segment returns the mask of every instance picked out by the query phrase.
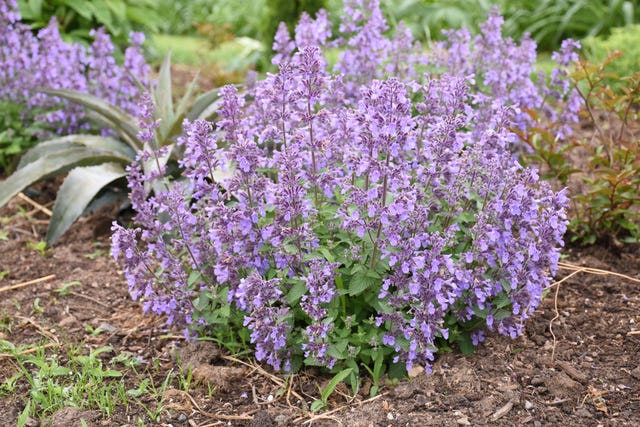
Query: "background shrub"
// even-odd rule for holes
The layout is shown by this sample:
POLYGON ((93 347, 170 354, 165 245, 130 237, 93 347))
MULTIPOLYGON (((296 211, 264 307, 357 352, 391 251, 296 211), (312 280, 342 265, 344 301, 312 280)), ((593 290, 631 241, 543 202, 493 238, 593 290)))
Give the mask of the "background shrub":
POLYGON ((537 42, 541 50, 551 51, 557 49, 564 39, 581 39, 589 36, 608 35, 613 28, 629 25, 640 20, 640 3, 636 0, 631 1, 613 0, 504 0, 500 2, 500 9, 506 20, 505 28, 508 33, 518 37, 530 32, 532 38, 537 42))
POLYGON ((93 29, 104 27, 116 46, 120 56, 129 43, 129 35, 131 31, 157 32, 161 21, 157 11, 157 2, 153 0, 52 0, 48 1, 34 0, 18 0, 22 22, 30 26, 34 31, 46 27, 52 18, 56 19, 63 38, 67 41, 80 42, 88 45, 93 39, 91 33, 93 29))
POLYGON ((609 36, 588 37, 582 40, 583 52, 587 60, 594 64, 598 63, 602 63, 611 55, 617 51, 621 52, 621 55, 607 64, 607 70, 615 75, 608 77, 605 74, 606 83, 614 87, 618 85, 620 80, 635 73, 640 67, 640 45, 637 43, 640 38, 640 25, 631 25, 618 28, 614 28, 609 36))
MULTIPOLYGON (((570 240, 584 244, 603 242, 618 248, 624 243, 637 242, 640 238, 640 142, 638 135, 638 103, 640 99, 640 72, 623 75, 615 74, 615 63, 620 57, 620 53, 615 53, 601 61, 593 63, 582 59, 571 71, 572 84, 580 98, 582 126, 568 139, 557 139, 548 130, 552 123, 546 128, 535 129, 525 140, 534 151, 528 156, 528 161, 539 164, 549 178, 557 179, 561 185, 568 185, 571 197, 569 235, 570 240)), ((564 103, 558 108, 565 108, 564 103)))

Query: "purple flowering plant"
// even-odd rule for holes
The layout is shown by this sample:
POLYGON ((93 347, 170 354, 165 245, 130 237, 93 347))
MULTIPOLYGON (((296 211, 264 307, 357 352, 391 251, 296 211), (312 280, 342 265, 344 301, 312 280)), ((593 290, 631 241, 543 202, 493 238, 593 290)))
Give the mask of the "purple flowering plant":
POLYGON ((24 106, 24 121, 37 120, 47 125, 47 131, 40 136, 71 133, 90 126, 81 107, 44 93, 41 89, 70 89, 92 94, 118 106, 130 114, 137 114, 137 105, 140 87, 136 79, 147 86, 150 68, 142 54, 143 33, 130 33, 130 46, 125 50, 123 65, 117 64, 114 55, 114 47, 108 34, 102 29, 92 30, 93 43, 87 48, 77 43, 68 43, 62 40, 55 17, 35 35, 29 26, 23 23, 16 0, 3 0, 0 5, 0 99, 24 106))
MULTIPOLYGON (((320 366, 335 372, 348 372, 353 385, 364 368, 377 384, 383 374, 401 375, 418 363, 429 369, 437 352, 455 344, 468 353, 492 330, 515 338, 538 305, 556 267, 566 225, 564 191, 556 192, 531 168, 521 166, 513 156, 513 145, 520 141, 512 129, 527 126, 520 109, 529 99, 499 88, 485 74, 483 87, 468 70, 421 75, 418 67, 425 62, 406 32, 385 38, 386 26, 377 1, 352 0, 345 2, 341 59, 331 71, 322 50, 332 45, 325 14, 301 18, 294 39, 281 28, 275 42, 277 72, 248 84, 245 91, 229 86, 222 89, 217 122, 186 121, 178 145, 182 148, 181 177, 171 178, 163 165, 148 174, 142 164, 162 159, 162 151, 144 150, 128 169, 130 196, 136 215, 131 228, 113 225, 112 254, 122 264, 132 298, 141 302, 145 312, 166 316, 168 325, 181 325, 188 337, 209 336, 234 350, 251 346, 257 358, 278 370, 295 371, 304 366, 320 366)), ((145 116, 139 138, 150 138, 159 124, 145 116)))
POLYGON ((131 33, 131 46, 127 47, 122 65, 116 63, 113 43, 102 28, 91 32, 94 42, 88 47, 62 41, 55 18, 35 35, 21 20, 17 3, 13 0, 0 2, 0 102, 17 107, 8 110, 21 112, 9 122, 20 120, 26 124, 15 129, 38 129, 36 134, 30 133, 22 141, 34 146, 22 154, 15 170, 0 186, 0 206, 5 204, 20 191, 37 181, 69 172, 59 191, 47 232, 47 244, 52 245, 83 212, 96 195, 106 187, 125 176, 125 166, 133 160, 139 147, 133 143, 137 127, 135 120, 128 124, 129 133, 116 131, 127 127, 128 118, 138 116, 138 99, 150 84, 148 80, 150 69, 141 52, 144 34, 131 33), (106 106, 103 111, 87 111, 82 104, 86 98, 94 104, 106 106))
POLYGON ((186 117, 192 120, 213 114, 218 96, 216 89, 194 98, 195 80, 178 103, 173 99, 169 55, 159 69, 157 81, 149 82, 150 68, 139 50, 145 38, 142 34, 132 34, 132 45, 125 51, 123 65, 118 65, 114 57, 114 47, 103 28, 92 32, 95 39, 89 49, 62 41, 54 20, 36 36, 20 20, 15 2, 3 3, 1 26, 7 31, 1 36, 10 41, 0 48, 0 82, 6 83, 0 90, 0 96, 12 104, 21 105, 24 112, 23 120, 43 123, 46 131, 39 138, 58 133, 59 137, 40 142, 22 155, 15 172, 5 180, 0 188, 0 207, 28 186, 42 179, 70 171, 59 191, 47 232, 46 244, 53 245, 97 197, 114 197, 105 189, 120 186, 126 173, 125 166, 132 163, 138 150, 164 150, 159 164, 149 163, 144 165, 145 170, 157 169, 160 164, 174 167, 180 154, 175 142, 182 129, 182 120, 186 117), (160 122, 156 132, 138 139, 138 117, 160 122), (139 109, 139 100, 147 95, 158 108, 139 109), (34 117, 31 105, 46 113, 34 117))

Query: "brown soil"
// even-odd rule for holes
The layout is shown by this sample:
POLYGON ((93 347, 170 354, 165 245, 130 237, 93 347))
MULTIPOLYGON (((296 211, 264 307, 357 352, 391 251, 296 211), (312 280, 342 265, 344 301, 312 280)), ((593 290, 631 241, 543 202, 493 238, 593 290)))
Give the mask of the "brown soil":
MULTIPOLYGON (((371 400, 363 392, 351 398, 347 389, 339 387, 329 401, 329 411, 316 417, 302 409, 313 401, 328 378, 311 372, 295 376, 290 380, 250 361, 235 359, 208 343, 187 344, 177 331, 163 329, 162 320, 143 315, 139 305, 129 299, 124 278, 108 254, 105 218, 99 215, 79 221, 56 247, 41 255, 26 244, 43 240, 47 216, 19 198, 0 211, 0 217, 11 217, 10 222, 0 222, 9 239, 0 242, 0 271, 9 271, 0 281, 0 339, 30 347, 47 345, 47 356, 59 355, 61 364, 66 360, 68 345, 80 345, 84 352, 107 345, 114 349, 101 355, 105 368, 113 357, 126 352, 144 361, 137 372, 118 364, 113 367, 121 371, 127 389, 137 389, 142 378, 152 378, 164 403, 158 420, 152 421, 146 408, 153 412, 159 405, 148 393, 116 407, 115 413, 107 417, 94 408, 65 408, 47 416, 42 425, 79 426, 82 418, 87 426, 100 426, 147 425, 200 426, 281 426, 298 425, 331 426, 465 426, 469 425, 524 426, 636 426, 640 424, 640 284, 617 276, 579 273, 558 285, 557 301, 553 288, 522 336, 515 340, 493 335, 469 358, 455 351, 438 357, 432 376, 417 372, 415 378, 384 386, 380 394, 371 400), (187 390, 180 384, 178 372, 191 370, 193 380, 187 390), (56 291, 63 283, 79 282, 67 296, 56 291), (56 276, 30 285, 24 283, 51 275, 56 276), (168 377, 166 391, 159 391, 168 377), (101 326, 103 333, 91 333, 101 326)), ((565 251, 570 263, 640 277, 640 248, 635 245, 615 254, 601 247, 565 251)), ((22 379, 12 394, 3 393, 1 385, 18 370, 13 357, 0 353, 0 426, 14 426, 29 397, 29 385, 22 379)), ((43 186, 38 202, 45 203, 52 197, 43 186)), ((566 277, 572 270, 561 270, 558 277, 566 277)), ((40 425, 34 419, 26 425, 40 425)))

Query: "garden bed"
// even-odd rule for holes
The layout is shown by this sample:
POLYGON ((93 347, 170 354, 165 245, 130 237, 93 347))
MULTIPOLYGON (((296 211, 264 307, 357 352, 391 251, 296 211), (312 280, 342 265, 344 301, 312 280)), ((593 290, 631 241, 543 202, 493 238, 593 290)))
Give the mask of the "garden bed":
MULTIPOLYGON (((64 426, 81 425, 81 418, 89 425, 257 426, 320 425, 370 426, 543 425, 640 425, 640 366, 636 357, 640 354, 640 284, 619 276, 579 272, 560 284, 556 301, 554 287, 528 324, 525 335, 514 340, 493 334, 469 357, 456 351, 438 356, 431 375, 413 371, 415 378, 384 386, 376 397, 369 398, 366 378, 358 396, 350 397, 350 389, 338 387, 329 400, 328 412, 313 415, 305 410, 331 378, 309 370, 290 379, 242 357, 236 358, 208 343, 187 344, 178 330, 165 330, 161 319, 144 315, 139 305, 129 298, 125 279, 109 255, 108 217, 100 213, 76 223, 55 247, 42 252, 32 245, 44 239, 47 216, 24 199, 17 198, 0 211, 7 240, 0 240, 1 271, 8 271, 0 281, 0 339, 17 346, 17 351, 0 353, 0 425, 15 426, 33 389, 24 376, 10 384, 10 378, 20 371, 19 359, 28 370, 35 366, 24 362, 26 354, 41 354, 43 359, 65 367, 73 365, 73 357, 110 346, 97 356, 103 370, 117 370, 123 377, 105 377, 102 387, 124 386, 126 404, 117 399, 110 415, 96 408, 83 410, 68 408, 53 411, 43 425, 64 426), (143 363, 133 368, 135 359, 143 363)), ((570 264, 621 273, 639 280, 640 246, 627 245, 617 253, 597 246, 584 249, 570 248, 564 251, 570 264)), ((42 185, 36 202, 47 205, 55 194, 42 185)), ((557 280, 576 271, 570 269, 560 269, 557 280)), ((39 425, 39 421, 27 420, 27 425, 39 425)))

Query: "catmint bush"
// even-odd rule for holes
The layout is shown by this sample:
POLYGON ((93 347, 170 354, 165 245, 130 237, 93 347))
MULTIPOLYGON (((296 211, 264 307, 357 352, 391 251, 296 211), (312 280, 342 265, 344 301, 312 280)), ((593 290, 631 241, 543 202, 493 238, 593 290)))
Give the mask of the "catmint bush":
MULTIPOLYGON (((566 224, 564 191, 554 192, 534 171, 515 162, 511 149, 518 138, 511 129, 520 125, 519 107, 509 100, 497 99, 487 110, 488 94, 480 104, 475 79, 470 75, 418 76, 406 58, 416 51, 405 33, 388 40, 380 34, 386 29, 376 1, 347 1, 344 50, 335 72, 328 70, 322 50, 330 36, 308 37, 328 31, 323 15, 316 20, 305 17, 299 25, 306 30, 292 38, 279 30, 274 47, 279 71, 249 85, 245 93, 229 86, 220 90, 223 100, 217 122, 186 122, 179 143, 184 151, 181 179, 169 179, 162 168, 144 175, 141 164, 162 158, 163 152, 141 152, 129 169, 129 186, 136 215, 131 229, 114 224, 112 253, 124 268, 132 298, 142 301, 144 311, 165 316, 168 324, 184 326, 186 336, 212 335, 225 345, 233 337, 251 342, 257 359, 285 372, 312 364, 336 370, 366 368, 376 380, 389 369, 404 371, 419 363, 429 368, 438 349, 455 342, 466 352, 482 341, 486 330, 516 337, 536 307, 556 268, 566 224), (165 190, 150 193, 152 181, 165 190), (310 31, 317 24, 323 31, 310 31)), ((140 137, 150 140, 158 123, 152 120, 152 105, 144 105, 140 137)))
POLYGON ((149 68, 140 50, 145 36, 140 33, 132 33, 130 37, 131 46, 125 50, 123 66, 117 65, 114 56, 114 47, 109 37, 103 29, 91 31, 95 41, 87 48, 79 44, 73 44, 62 41, 55 18, 35 35, 28 25, 22 23, 16 0, 1 0, 0 5, 0 100, 24 106, 24 123, 36 120, 44 124, 50 133, 60 134, 71 133, 88 127, 82 107, 42 93, 42 89, 72 89, 92 94, 122 108, 132 114, 137 114, 137 100, 140 94, 140 84, 148 87, 149 68))

